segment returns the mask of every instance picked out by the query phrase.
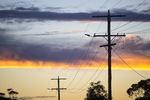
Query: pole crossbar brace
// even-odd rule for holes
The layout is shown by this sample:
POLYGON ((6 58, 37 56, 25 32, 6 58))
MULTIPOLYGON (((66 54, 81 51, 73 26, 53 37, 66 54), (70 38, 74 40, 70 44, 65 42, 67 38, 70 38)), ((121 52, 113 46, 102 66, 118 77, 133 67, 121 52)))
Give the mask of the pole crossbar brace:
MULTIPOLYGON (((99 47, 108 47, 108 43, 107 45, 102 45, 99 47)), ((116 44, 116 43, 112 43, 111 46, 117 45, 116 44)))

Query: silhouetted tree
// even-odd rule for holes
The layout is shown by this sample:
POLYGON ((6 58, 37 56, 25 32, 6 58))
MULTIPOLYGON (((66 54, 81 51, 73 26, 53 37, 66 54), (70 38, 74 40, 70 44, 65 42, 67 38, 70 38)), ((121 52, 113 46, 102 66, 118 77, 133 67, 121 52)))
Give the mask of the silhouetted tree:
POLYGON ((131 97, 135 97, 135 100, 150 100, 150 79, 146 79, 148 80, 142 80, 136 84, 132 84, 131 86, 127 91, 127 92, 130 98, 131 97))
POLYGON ((89 85, 92 85, 88 88, 87 93, 85 100, 107 100, 107 91, 106 91, 104 86, 102 85, 100 81, 99 81, 95 83, 93 82, 89 85))
POLYGON ((0 91, 0 97, 4 97, 5 95, 5 93, 1 93, 0 91))
POLYGON ((8 88, 10 89, 7 89, 7 91, 9 95, 10 98, 10 96, 9 92, 13 91, 13 89, 12 88, 8 88))
POLYGON ((10 89, 7 89, 9 96, 12 100, 16 100, 16 95, 20 94, 16 91, 15 92, 12 88, 8 88, 10 89))
POLYGON ((5 93, 0 92, 0 100, 12 100, 9 98, 4 97, 5 95, 5 93))

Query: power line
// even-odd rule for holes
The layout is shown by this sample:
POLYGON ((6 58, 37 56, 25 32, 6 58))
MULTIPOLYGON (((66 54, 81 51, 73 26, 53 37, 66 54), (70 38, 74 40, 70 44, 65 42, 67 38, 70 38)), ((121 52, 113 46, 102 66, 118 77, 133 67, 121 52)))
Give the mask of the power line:
POLYGON ((122 0, 119 0, 117 3, 110 8, 111 9, 118 5, 122 0))
MULTIPOLYGON (((75 48, 67 62, 69 63, 69 61, 70 63, 72 59, 76 51, 76 50, 81 42, 85 33, 86 32, 89 25, 92 20, 92 16, 89 21, 88 22, 88 23, 85 28, 84 33, 81 37, 79 41, 75 47, 75 48)), ((67 67, 67 69, 63 69, 57 74, 61 74, 61 72, 68 69, 67 67)))
MULTIPOLYGON (((81 82, 86 73, 87 73, 88 69, 87 67, 86 70, 84 73, 81 77, 78 83, 74 86, 76 86, 80 83, 79 82, 81 82)), ((89 67, 91 63, 94 59, 98 53, 98 49, 99 50, 98 48, 95 54, 92 59, 93 60, 90 60, 89 64, 88 62, 88 67, 89 67)))
MULTIPOLYGON (((107 4, 109 0, 106 0, 104 3, 99 9, 104 8, 106 4, 107 4)), ((95 11, 98 12, 100 10, 95 11)))
MULTIPOLYGON (((110 8, 111 9, 118 5, 122 0, 119 0, 117 3, 110 8)), ((120 22, 117 27, 116 27, 114 31, 118 28, 121 23, 122 22, 120 22)))
POLYGON ((143 75, 139 73, 134 69, 124 60, 123 59, 115 50, 112 50, 116 53, 114 54, 118 54, 117 55, 122 61, 123 62, 130 68, 137 74, 142 77, 142 78, 147 79, 147 78, 143 76, 143 75))
POLYGON ((72 84, 80 70, 82 66, 83 62, 84 61, 89 50, 92 43, 93 37, 90 42, 90 44, 84 56, 80 66, 73 78, 67 87, 67 88, 72 84))
POLYGON ((146 31, 150 31, 150 29, 145 29, 143 30, 136 31, 130 32, 127 33, 142 33, 146 31))
MULTIPOLYGON (((76 73, 72 80, 67 87, 67 88, 72 84, 80 70, 82 66, 82 65, 81 63, 80 67, 76 73)), ((104 7, 107 3, 109 0, 105 0, 107 1, 104 3, 102 7, 104 7)), ((90 22, 89 21, 88 25, 87 25, 85 30, 84 33, 86 32, 87 28, 88 27, 90 22)), ((72 53, 72 55, 69 60, 70 63, 71 58, 72 58, 75 51, 72 53)), ((77 48, 81 41, 82 40, 80 40, 76 47, 76 50, 77 48)), ((82 64, 86 56, 86 53, 82 61, 82 64)), ((100 24, 96 32, 97 32, 100 27, 102 24, 100 24)), ((87 53, 90 47, 89 47, 86 52, 87 53)), ((92 20, 92 16, 90 20, 91 21, 92 20)), ((82 35, 81 39, 84 37, 82 35)), ((93 39, 92 39, 90 43, 91 45, 91 43, 93 39)), ((63 71, 59 72, 60 73, 63 71)), ((98 12, 98 11, 97 10, 97 12, 98 12)), ((65 68, 65 70, 66 70, 66 69, 65 68)))
MULTIPOLYGON (((88 81, 88 82, 85 83, 82 87, 77 90, 72 92, 70 90, 69 93, 80 93, 86 90, 88 88, 84 88, 89 82, 91 79, 91 77, 88 81)), ((100 75, 104 70, 105 69, 107 64, 106 64, 99 73, 93 81, 95 81, 100 75)), ((95 73, 91 76, 94 77, 94 74, 97 74, 95 73)))
MULTIPOLYGON (((91 80, 97 72, 104 61, 106 57, 107 53, 106 53, 98 67, 93 74, 88 80, 82 87, 75 91, 69 93, 79 93, 83 91, 84 89, 83 89, 91 80), (81 89, 82 91, 80 91, 81 89)), ((103 67, 101 71, 96 78, 94 79, 95 81, 97 77, 101 74, 104 69, 103 67)))
MULTIPOLYGON (((149 12, 147 10, 145 11, 141 14, 139 15, 134 17, 133 19, 126 23, 117 28, 111 30, 113 31, 117 29, 119 29, 134 21, 134 20, 143 15, 147 12, 149 12)), ((142 2, 137 5, 134 9, 136 9, 142 5, 146 0, 143 0, 142 2)), ((150 10, 149 8, 148 10, 150 10)))
MULTIPOLYGON (((144 21, 139 23, 128 28, 121 30, 119 31, 123 31, 131 29, 140 25, 145 23, 147 20, 144 21)), ((150 20, 149 18, 148 20, 150 20)))
MULTIPOLYGON (((67 87, 69 87, 75 79, 82 65, 80 65, 80 67, 76 73, 74 77, 67 87)), ((107 4, 109 0, 105 0, 107 1, 101 6, 103 7, 107 4)), ((101 23, 96 31, 97 32, 101 25, 102 25, 101 23)), ((91 43, 93 39, 93 37, 90 43, 91 46, 91 43)), ((84 58, 85 60, 86 55, 84 56, 83 60, 84 58)), ((90 47, 89 47, 86 53, 87 53, 90 47)), ((98 12, 100 10, 95 11, 98 12)), ((83 61, 82 59, 82 64, 83 62, 83 61)), ((91 18, 92 18, 92 17, 91 16, 91 18)))
MULTIPOLYGON (((98 48, 95 54, 90 62, 92 62, 93 60, 96 56, 98 52, 98 48)), ((81 80, 87 71, 88 69, 87 69, 86 72, 82 75, 82 77, 80 78, 80 82, 81 80)), ((96 31, 96 33, 100 27, 100 25, 96 31)), ((103 40, 99 42, 102 44, 103 40)), ((92 41, 90 43, 90 47, 92 43, 91 43, 92 41)), ((79 81, 78 84, 79 84, 79 81)), ((77 83, 76 86, 77 86, 77 83)), ((90 65, 90 63, 89 64, 90 65)), ((101 24, 100 24, 101 25, 101 24)), ((93 39, 92 39, 93 40, 93 39)))
POLYGON ((119 27, 115 29, 112 29, 113 32, 115 30, 121 28, 127 25, 132 22, 136 19, 137 19, 149 11, 150 9, 147 10, 137 16, 136 15, 133 19, 119 27))

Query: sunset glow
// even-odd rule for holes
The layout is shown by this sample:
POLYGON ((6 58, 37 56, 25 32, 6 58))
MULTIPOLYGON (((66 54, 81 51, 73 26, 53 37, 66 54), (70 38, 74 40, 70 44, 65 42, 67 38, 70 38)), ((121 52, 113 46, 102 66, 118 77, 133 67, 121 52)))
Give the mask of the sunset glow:
POLYGON ((21 100, 57 100, 58 96, 57 91, 51 89, 56 89, 58 85, 57 81, 58 77, 66 79, 64 80, 60 80, 60 88, 68 88, 65 90, 61 90, 61 100, 85 100, 87 91, 91 82, 101 81, 108 92, 108 83, 110 79, 110 71, 112 76, 112 96, 113 100, 134 100, 127 95, 127 90, 131 85, 143 80, 150 78, 150 0, 0 0, 0 83, 1 81, 0 89, 0 93, 5 94, 5 97, 10 97, 7 91, 7 89, 11 88, 20 93, 16 96, 21 100), (111 49, 111 66, 109 66, 112 70, 108 70, 108 52, 111 49), (125 16, 123 17, 111 17, 110 24, 108 20, 109 10, 110 12, 110 16, 125 16), (110 39, 108 38, 109 28, 111 36, 110 39), (112 44, 108 51, 108 45, 108 43, 112 44), (100 17, 92 17, 94 16, 102 16, 100 17), (109 23, 111 27, 108 28, 109 23), (111 42, 107 43, 109 39, 111 42), (50 80, 55 79, 57 80, 50 80))
MULTIPOLYGON (((75 68, 79 69, 77 68, 86 69, 98 69, 96 68, 102 69, 104 66, 106 70, 107 69, 107 65, 105 64, 100 65, 101 62, 97 62, 93 61, 93 62, 90 61, 90 66, 85 64, 89 63, 89 62, 84 62, 84 64, 83 65, 79 64, 82 62, 78 62, 80 63, 75 65, 72 64, 64 63, 48 62, 36 61, 37 62, 33 61, 23 61, 7 60, 1 60, 0 63, 1 68, 75 68)), ((124 63, 124 62, 117 60, 113 62, 112 69, 117 70, 133 70, 129 67, 131 67, 136 70, 150 70, 149 66, 150 64, 149 59, 145 58, 143 58, 139 60, 139 57, 133 57, 131 58, 126 58, 125 61, 128 62, 129 66, 124 63)))

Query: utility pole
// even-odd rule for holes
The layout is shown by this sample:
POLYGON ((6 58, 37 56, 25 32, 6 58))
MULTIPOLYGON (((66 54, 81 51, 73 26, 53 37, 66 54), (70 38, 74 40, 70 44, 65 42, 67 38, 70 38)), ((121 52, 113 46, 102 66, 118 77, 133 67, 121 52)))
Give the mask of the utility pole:
MULTIPOLYGON (((106 40, 106 36, 107 38, 108 44, 107 45, 103 45, 99 47, 108 47, 107 52, 108 50, 108 100, 112 100, 112 88, 111 84, 112 80, 111 67, 111 51, 112 47, 110 46, 117 45, 115 43, 113 44, 112 45, 111 40, 112 42, 111 37, 115 37, 113 38, 118 37, 125 36, 125 34, 123 35, 117 35, 119 34, 115 35, 111 35, 111 17, 125 17, 125 15, 110 15, 110 11, 108 9, 108 15, 100 16, 91 16, 97 18, 102 17, 106 17, 107 18, 108 28, 107 30, 108 34, 109 35, 96 35, 95 33, 93 37, 104 37, 106 40)), ((88 34, 85 35, 90 36, 88 34)))
POLYGON ((51 90, 58 90, 58 100, 60 100, 60 90, 66 90, 66 88, 60 88, 60 80, 66 80, 66 78, 59 78, 59 75, 58 78, 53 78, 50 80, 57 80, 58 82, 58 88, 51 88, 51 90))

